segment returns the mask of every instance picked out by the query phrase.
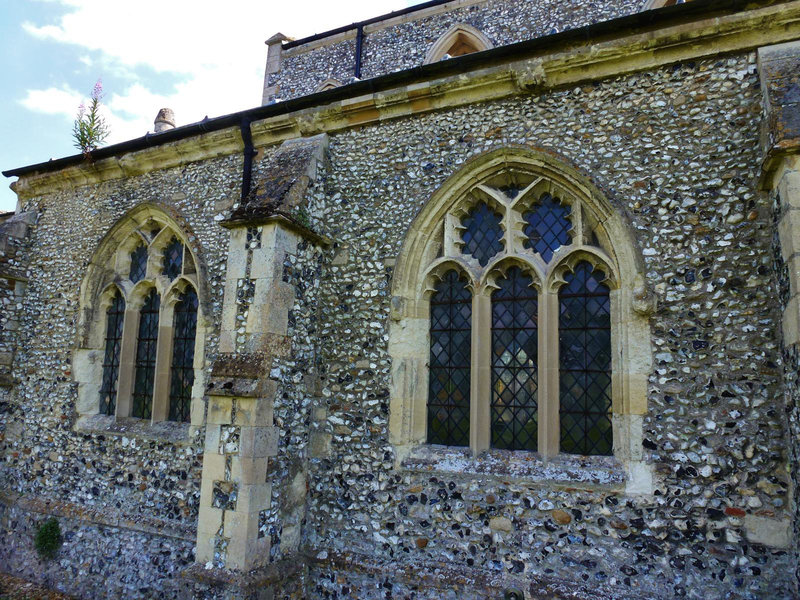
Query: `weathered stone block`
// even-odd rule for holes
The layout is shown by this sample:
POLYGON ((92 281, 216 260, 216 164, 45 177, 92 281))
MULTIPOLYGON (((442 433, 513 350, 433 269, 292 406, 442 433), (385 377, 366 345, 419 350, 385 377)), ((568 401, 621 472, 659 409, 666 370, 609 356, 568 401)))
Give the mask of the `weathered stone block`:
POLYGON ((247 458, 271 457, 277 455, 278 439, 278 431, 276 427, 271 426, 269 427, 242 427, 241 431, 240 446, 240 456, 247 458))

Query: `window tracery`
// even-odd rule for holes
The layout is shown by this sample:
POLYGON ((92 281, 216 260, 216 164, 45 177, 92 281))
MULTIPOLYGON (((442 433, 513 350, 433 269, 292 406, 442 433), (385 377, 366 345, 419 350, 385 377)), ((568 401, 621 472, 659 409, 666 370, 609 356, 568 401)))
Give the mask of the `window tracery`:
POLYGON ((476 456, 486 450, 536 451, 544 458, 560 454, 613 455, 629 466, 633 489, 647 489, 648 468, 634 467, 642 462, 641 425, 646 406, 651 355, 648 318, 654 302, 645 288, 643 263, 624 217, 581 174, 548 154, 510 147, 474 158, 442 186, 413 222, 398 260, 393 283, 393 323, 390 333, 393 380, 390 431, 401 460, 419 444, 464 445, 462 433, 458 444, 430 431, 431 422, 465 411, 465 398, 469 404, 469 447, 476 456), (450 347, 447 356, 469 354, 470 386, 454 400, 440 390, 457 389, 449 373, 433 360, 442 345, 437 343, 442 284, 445 279, 462 281, 463 303, 470 305, 469 341, 460 352, 450 347), (497 233, 479 239, 484 229, 497 233), (497 215, 488 221, 475 216, 497 215))

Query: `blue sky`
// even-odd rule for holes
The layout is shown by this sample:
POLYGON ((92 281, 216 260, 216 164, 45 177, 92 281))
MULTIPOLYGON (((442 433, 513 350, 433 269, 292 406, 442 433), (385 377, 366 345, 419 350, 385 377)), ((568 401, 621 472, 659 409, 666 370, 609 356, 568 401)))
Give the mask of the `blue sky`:
MULTIPOLYGON (((299 38, 416 4, 420 0, 296 0, 292 3, 269 0, 138 0, 132 3, 119 0, 0 0, 0 66, 5 78, 0 90, 0 171, 77 153, 70 135, 79 103, 88 97, 97 79, 102 78, 106 118, 112 131, 106 143, 115 143, 140 136, 153 129, 153 120, 160 107, 171 107, 179 125, 260 105, 266 49, 263 41, 278 31, 292 37, 299 38)), ((0 210, 14 210, 17 198, 8 187, 14 178, 0 180, 0 210)))

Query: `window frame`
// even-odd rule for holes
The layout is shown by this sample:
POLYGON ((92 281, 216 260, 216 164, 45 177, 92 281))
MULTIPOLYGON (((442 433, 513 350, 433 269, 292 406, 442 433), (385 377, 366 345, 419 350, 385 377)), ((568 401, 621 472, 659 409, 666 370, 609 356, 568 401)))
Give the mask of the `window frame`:
MULTIPOLYGON (((559 395, 559 292, 565 281, 565 275, 581 262, 585 261, 606 273, 606 284, 610 290, 612 315, 614 311, 619 286, 615 260, 604 249, 587 243, 590 233, 585 225, 597 223, 597 215, 588 215, 586 207, 552 180, 530 174, 523 175, 534 179, 511 199, 487 182, 478 183, 463 199, 448 210, 443 219, 443 256, 435 259, 423 274, 426 289, 432 288, 434 282, 453 269, 469 280, 472 293, 472 338, 470 430, 470 449, 476 454, 489 450, 491 446, 491 355, 492 295, 499 287, 497 282, 514 265, 531 278, 536 291, 539 309, 538 348, 538 453, 546 458, 560 453, 559 395), (541 198, 545 193, 570 206, 572 218, 571 243, 558 248, 547 263, 538 253, 525 247, 523 214, 541 198), (502 215, 503 249, 482 265, 478 259, 463 253, 463 219, 483 202, 502 215)), ((612 399, 614 395, 614 374, 620 367, 617 353, 612 351, 612 399)), ((612 327, 612 349, 617 345, 612 327)), ((614 447, 618 445, 615 432, 614 447)), ((429 311, 430 295, 426 303, 429 311)), ((612 402, 612 415, 616 412, 612 402)))
POLYGON ((73 356, 73 374, 78 384, 78 404, 79 423, 95 416, 113 420, 126 419, 152 425, 169 420, 172 350, 174 337, 175 307, 188 287, 198 296, 197 320, 195 325, 194 360, 194 379, 189 422, 173 422, 179 426, 202 421, 202 372, 204 365, 204 340, 208 326, 203 305, 204 289, 198 271, 198 260, 181 228, 160 211, 149 205, 140 206, 117 223, 100 243, 89 265, 81 290, 81 305, 78 347, 73 356), (150 418, 140 419, 132 416, 133 389, 140 313, 145 297, 154 289, 160 298, 153 392, 150 418), (100 389, 103 378, 102 356, 97 355, 103 349, 107 324, 107 311, 116 293, 121 295, 125 304, 116 392, 116 409, 114 415, 100 415, 100 389), (174 237, 184 245, 180 273, 172 280, 164 272, 164 250, 174 237), (145 276, 135 282, 130 280, 131 252, 143 243, 149 249, 145 276))
MULTIPOLYGON (((608 276, 611 306, 613 459, 624 464, 630 477, 627 485, 633 489, 650 489, 653 481, 648 467, 643 467, 642 426, 647 409, 647 387, 652 368, 649 317, 655 307, 654 297, 646 290, 643 260, 624 212, 613 205, 587 177, 552 154, 517 147, 494 150, 472 158, 440 187, 411 224, 393 274, 389 351, 392 361, 392 379, 390 399, 390 438, 399 464, 426 444, 429 299, 435 280, 453 267, 469 279, 473 292, 472 387, 471 426, 470 448, 472 457, 503 451, 490 450, 490 346, 492 281, 511 265, 519 265, 539 284, 539 357, 557 355, 559 339, 557 330, 559 310, 558 289, 564 282, 564 274, 584 259, 601 268, 608 276), (475 268, 460 252, 458 230, 461 216, 476 202, 474 194, 489 202, 504 202, 480 187, 496 188, 519 179, 549 186, 553 195, 579 209, 575 220, 586 218, 601 247, 581 243, 562 247, 554 255, 549 267, 529 252, 521 252, 523 223, 504 212, 503 225, 506 239, 513 241, 503 255, 495 256, 484 269, 475 268)), ((543 378, 540 364, 539 436, 540 448, 537 460, 551 460, 559 457, 558 398, 558 369, 543 378)), ((573 227, 574 233, 583 235, 581 225, 573 227)))

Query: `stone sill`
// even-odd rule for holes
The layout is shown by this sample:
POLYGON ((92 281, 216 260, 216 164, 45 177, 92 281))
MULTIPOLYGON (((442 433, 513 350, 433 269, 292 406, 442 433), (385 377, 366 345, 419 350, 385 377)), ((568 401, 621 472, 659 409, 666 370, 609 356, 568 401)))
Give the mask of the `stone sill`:
POLYGON ((421 445, 413 448, 401 463, 402 468, 413 472, 488 476, 527 484, 584 488, 624 489, 627 479, 625 467, 613 456, 580 456, 563 454, 547 459, 536 453, 490 449, 474 457, 469 449, 434 445, 421 445))
POLYGON ((117 418, 113 416, 101 415, 88 415, 79 418, 74 427, 74 432, 96 435, 104 435, 133 438, 144 441, 151 441, 186 446, 203 442, 197 436, 197 428, 193 428, 190 423, 180 423, 169 421, 158 422, 154 423, 148 420, 133 418, 117 418))

